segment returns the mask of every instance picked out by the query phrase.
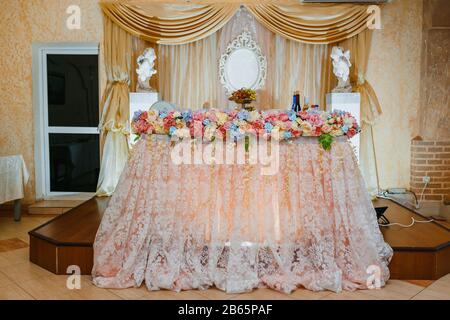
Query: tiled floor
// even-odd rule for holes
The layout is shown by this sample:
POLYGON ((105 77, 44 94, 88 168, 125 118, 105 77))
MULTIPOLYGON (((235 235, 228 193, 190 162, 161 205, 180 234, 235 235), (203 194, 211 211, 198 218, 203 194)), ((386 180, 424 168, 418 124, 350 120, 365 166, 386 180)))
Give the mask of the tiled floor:
POLYGON ((170 291, 148 291, 145 287, 117 290, 98 288, 91 284, 89 276, 82 276, 80 290, 70 290, 66 288, 67 276, 57 276, 33 264, 28 261, 28 247, 24 247, 24 242, 29 243, 28 231, 50 219, 51 216, 24 215, 21 222, 14 222, 12 216, 6 216, 2 214, 0 220, 0 299, 148 299, 256 299, 265 299, 272 300, 281 299, 308 300, 329 299, 340 300, 344 299, 355 300, 368 299, 372 300, 383 299, 445 299, 450 300, 450 274, 436 281, 420 280, 405 281, 395 280, 390 280, 384 288, 379 290, 362 290, 354 292, 345 292, 338 294, 330 292, 316 292, 300 289, 289 295, 284 294, 268 289, 259 289, 245 294, 228 294, 216 289, 201 291, 196 290, 177 293, 170 291))

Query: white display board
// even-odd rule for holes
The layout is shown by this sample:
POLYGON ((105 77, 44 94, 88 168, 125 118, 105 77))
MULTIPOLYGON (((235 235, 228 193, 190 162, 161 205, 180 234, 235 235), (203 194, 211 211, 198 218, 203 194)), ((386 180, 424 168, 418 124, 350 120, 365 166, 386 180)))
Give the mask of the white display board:
MULTIPOLYGON (((357 120, 359 125, 361 125, 360 100, 360 93, 328 93, 326 96, 326 111, 340 110, 350 112, 355 118, 357 120)), ((356 156, 359 163, 360 145, 360 135, 358 134, 353 137, 350 141, 354 147, 356 156)))
MULTIPOLYGON (((130 115, 130 125, 133 118, 133 116, 136 111, 143 110, 149 110, 149 109, 153 104, 159 100, 158 97, 158 93, 156 92, 152 92, 150 93, 130 93, 130 111, 129 109, 130 115)), ((137 135, 131 134, 130 135, 129 141, 130 147, 131 147, 136 136, 137 135)))

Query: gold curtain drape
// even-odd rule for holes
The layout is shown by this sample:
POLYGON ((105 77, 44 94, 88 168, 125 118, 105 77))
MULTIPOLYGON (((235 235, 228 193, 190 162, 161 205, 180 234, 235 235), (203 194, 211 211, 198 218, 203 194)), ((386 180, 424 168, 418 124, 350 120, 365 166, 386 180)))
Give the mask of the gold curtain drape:
POLYGON ((114 190, 121 172, 127 160, 128 152, 128 146, 127 137, 129 133, 129 126, 128 122, 129 116, 129 94, 130 72, 132 49, 132 36, 114 23, 108 18, 104 16, 104 41, 103 46, 106 76, 107 76, 107 82, 101 103, 102 113, 101 119, 99 127, 104 141, 101 165, 96 195, 101 196, 111 195, 114 190))
POLYGON ((234 14, 239 7, 238 3, 217 3, 209 5, 178 4, 156 3, 141 3, 132 5, 113 2, 104 2, 100 4, 105 15, 126 31, 144 40, 161 44, 183 44, 200 40, 213 34, 223 26, 234 14))
MULTIPOLYGON (((155 42, 161 44, 183 44, 200 40, 211 35, 224 26, 232 17, 239 7, 239 3, 215 3, 206 5, 136 2, 131 4, 114 2, 101 2, 101 7, 105 15, 129 33, 147 41, 155 42)), ((280 3, 257 4, 249 3, 245 6, 263 26, 275 33, 293 41, 315 44, 329 44, 347 39, 361 32, 367 28, 367 5, 343 4, 302 4, 297 1, 284 1, 280 3)))
POLYGON ((273 3, 269 4, 251 4, 245 5, 248 9, 256 18, 260 23, 273 32, 283 36, 288 39, 301 42, 315 44, 325 44, 337 42, 351 37, 359 33, 367 28, 367 5, 343 4, 301 4, 297 2, 277 4, 273 3))

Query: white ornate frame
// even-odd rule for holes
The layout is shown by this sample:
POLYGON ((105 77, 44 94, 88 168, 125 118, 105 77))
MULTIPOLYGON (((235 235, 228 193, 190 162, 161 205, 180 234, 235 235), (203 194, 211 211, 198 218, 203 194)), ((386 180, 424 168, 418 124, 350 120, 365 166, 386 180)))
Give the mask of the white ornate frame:
POLYGON ((224 86, 228 94, 230 94, 235 90, 230 83, 227 76, 226 70, 226 66, 229 59, 232 53, 237 50, 245 48, 250 50, 256 54, 259 69, 257 79, 251 89, 257 90, 263 87, 266 79, 267 71, 267 61, 266 57, 262 53, 260 48, 258 45, 253 39, 250 33, 246 31, 244 31, 233 40, 230 43, 227 47, 225 53, 221 57, 219 63, 219 76, 221 84, 224 86))

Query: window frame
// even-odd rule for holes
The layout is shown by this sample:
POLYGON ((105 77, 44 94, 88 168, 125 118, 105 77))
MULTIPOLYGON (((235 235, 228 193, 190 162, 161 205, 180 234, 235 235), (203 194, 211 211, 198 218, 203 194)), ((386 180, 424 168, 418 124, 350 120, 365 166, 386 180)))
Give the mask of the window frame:
POLYGON ((98 127, 69 127, 49 126, 48 122, 47 59, 47 55, 55 54, 68 55, 97 55, 99 60, 98 67, 98 71, 99 91, 100 89, 100 52, 98 43, 33 43, 32 47, 33 53, 33 96, 35 131, 35 170, 36 192, 36 199, 50 199, 54 197, 60 198, 66 196, 73 199, 73 196, 79 196, 83 198, 87 196, 94 196, 93 192, 60 192, 50 190, 50 171, 49 134, 53 133, 82 134, 100 134, 98 127))

